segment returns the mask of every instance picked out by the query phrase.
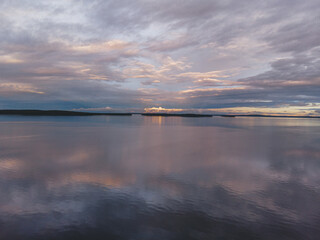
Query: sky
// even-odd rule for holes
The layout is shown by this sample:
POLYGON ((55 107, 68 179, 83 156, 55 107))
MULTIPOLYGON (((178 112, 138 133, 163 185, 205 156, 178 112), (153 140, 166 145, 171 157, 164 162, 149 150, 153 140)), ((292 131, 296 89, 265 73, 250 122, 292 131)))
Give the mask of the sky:
POLYGON ((210 113, 320 115, 320 0, 314 0, 170 0, 54 0, 50 1, 0 0, 0 109, 56 109, 90 111, 123 112, 181 112, 210 113))

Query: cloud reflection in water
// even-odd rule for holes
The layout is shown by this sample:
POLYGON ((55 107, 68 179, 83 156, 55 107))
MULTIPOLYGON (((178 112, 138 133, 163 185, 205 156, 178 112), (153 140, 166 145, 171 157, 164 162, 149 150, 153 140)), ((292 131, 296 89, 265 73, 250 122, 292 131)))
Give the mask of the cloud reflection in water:
POLYGON ((60 118, 59 122, 52 118, 43 118, 37 121, 22 121, 10 122, 2 121, 0 127, 2 134, 0 141, 0 238, 7 239, 202 239, 314 239, 319 235, 320 212, 318 205, 320 201, 319 177, 320 163, 320 137, 315 119, 252 119, 223 119, 217 118, 199 119, 163 118, 133 117, 124 118, 119 122, 119 117, 94 117, 90 118, 60 118), (294 123, 304 121, 302 125, 294 123))

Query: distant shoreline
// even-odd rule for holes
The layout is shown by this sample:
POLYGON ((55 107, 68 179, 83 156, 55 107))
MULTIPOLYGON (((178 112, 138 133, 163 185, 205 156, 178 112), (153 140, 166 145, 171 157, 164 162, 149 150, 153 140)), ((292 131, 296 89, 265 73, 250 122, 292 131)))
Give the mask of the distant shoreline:
POLYGON ((242 117, 258 117, 281 118, 320 118, 320 116, 307 116, 277 115, 271 115, 251 114, 227 115, 203 114, 181 113, 112 113, 90 112, 69 111, 67 110, 0 110, 0 115, 10 115, 33 116, 97 116, 101 115, 106 116, 131 116, 135 114, 145 116, 151 116, 174 117, 189 117, 193 118, 204 117, 225 117, 229 118, 242 117))
POLYGON ((129 113, 104 113, 84 112, 73 111, 57 110, 0 110, 0 115, 14 115, 33 116, 87 116, 106 115, 125 116, 130 116, 133 114, 129 113))
POLYGON ((139 113, 143 116, 155 116, 172 117, 177 117, 175 116, 180 117, 213 117, 213 115, 207 114, 190 114, 180 113, 182 114, 176 113, 139 113))

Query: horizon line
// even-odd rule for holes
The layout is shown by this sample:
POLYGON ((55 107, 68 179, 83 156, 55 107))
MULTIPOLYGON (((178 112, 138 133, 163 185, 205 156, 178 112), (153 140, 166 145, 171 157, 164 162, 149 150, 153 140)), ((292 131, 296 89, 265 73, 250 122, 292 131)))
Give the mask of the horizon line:
POLYGON ((66 110, 52 109, 48 110, 36 109, 0 109, 0 115, 16 115, 49 116, 82 116, 105 115, 119 115, 129 116, 133 115, 152 116, 176 116, 195 117, 199 116, 200 117, 212 117, 216 116, 221 117, 275 117, 282 118, 280 117, 289 118, 320 118, 320 115, 281 115, 277 114, 273 115, 269 114, 249 114, 251 113, 243 114, 206 114, 186 112, 181 113, 159 112, 106 112, 82 111, 66 110))

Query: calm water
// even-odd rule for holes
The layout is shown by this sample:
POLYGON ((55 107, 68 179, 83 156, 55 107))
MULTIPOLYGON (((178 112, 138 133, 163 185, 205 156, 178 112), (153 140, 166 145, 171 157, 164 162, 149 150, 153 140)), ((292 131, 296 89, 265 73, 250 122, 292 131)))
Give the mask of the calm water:
POLYGON ((317 240, 320 235, 320 119, 226 118, 173 118, 132 116, 128 117, 18 117, 0 116, 0 239, 129 239, 133 240, 208 239, 280 239, 317 240))

